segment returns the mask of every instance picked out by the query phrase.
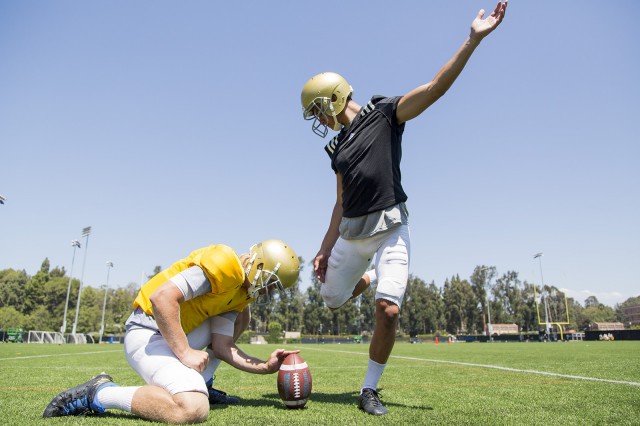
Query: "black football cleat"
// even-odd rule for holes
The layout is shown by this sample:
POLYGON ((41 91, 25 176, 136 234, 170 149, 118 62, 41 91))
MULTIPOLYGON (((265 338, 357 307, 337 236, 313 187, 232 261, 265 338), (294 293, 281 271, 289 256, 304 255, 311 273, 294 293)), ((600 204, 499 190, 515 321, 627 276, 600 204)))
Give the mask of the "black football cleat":
POLYGON ((55 397, 53 399, 46 408, 43 414, 44 418, 64 416, 72 416, 103 413, 105 410, 94 404, 94 399, 97 389, 104 384, 113 382, 112 377, 106 374, 100 374, 87 382, 62 392, 55 397))
POLYGON ((374 389, 364 388, 359 398, 359 408, 369 414, 374 415, 384 415, 388 413, 388 411, 383 405, 380 400, 379 394, 374 389))
POLYGON ((229 396, 226 392, 210 387, 208 388, 209 400, 209 405, 224 404, 236 404, 240 402, 239 398, 233 396, 229 396))
POLYGON ((213 377, 206 382, 206 385, 208 392, 209 405, 221 405, 236 404, 240 402, 239 398, 233 396, 229 396, 226 392, 213 388, 213 383, 216 377, 213 377))

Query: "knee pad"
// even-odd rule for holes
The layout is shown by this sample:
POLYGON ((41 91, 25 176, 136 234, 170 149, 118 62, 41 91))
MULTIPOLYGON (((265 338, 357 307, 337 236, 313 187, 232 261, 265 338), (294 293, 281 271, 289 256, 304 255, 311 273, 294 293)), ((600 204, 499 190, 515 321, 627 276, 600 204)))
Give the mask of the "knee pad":
POLYGON ((383 279, 385 280, 379 281, 375 297, 375 299, 383 299, 388 300, 394 303, 400 307, 402 303, 406 289, 407 283, 399 280, 383 279))
POLYGON ((183 392, 200 392, 208 396, 208 391, 203 376, 195 370, 184 366, 184 368, 176 368, 177 364, 169 363, 169 364, 155 372, 150 383, 159 386, 163 388, 172 395, 183 392))
POLYGON ((326 305, 331 309, 335 309, 340 307, 349 300, 353 292, 353 289, 348 289, 344 288, 340 289, 335 287, 331 287, 328 285, 324 284, 321 286, 320 293, 322 298, 326 305), (342 290, 342 293, 339 291, 336 290, 342 290))

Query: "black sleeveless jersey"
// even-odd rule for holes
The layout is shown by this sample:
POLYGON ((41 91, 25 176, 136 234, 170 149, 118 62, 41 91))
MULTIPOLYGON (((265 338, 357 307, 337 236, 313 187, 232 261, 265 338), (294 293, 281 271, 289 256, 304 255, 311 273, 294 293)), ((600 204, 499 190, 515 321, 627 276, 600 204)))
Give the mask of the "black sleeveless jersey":
POLYGON ((392 97, 374 96, 353 120, 349 128, 345 128, 324 147, 330 157, 332 170, 342 175, 343 195, 342 204, 344 217, 357 217, 381 210, 407 200, 407 196, 402 188, 400 165, 402 153, 401 144, 404 124, 398 124, 395 113, 400 97, 392 97))

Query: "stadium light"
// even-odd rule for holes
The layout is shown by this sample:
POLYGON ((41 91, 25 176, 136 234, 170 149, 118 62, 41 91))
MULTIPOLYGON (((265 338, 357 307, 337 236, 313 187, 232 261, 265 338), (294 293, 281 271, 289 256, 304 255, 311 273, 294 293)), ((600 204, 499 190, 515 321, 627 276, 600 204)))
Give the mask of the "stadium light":
POLYGON ((86 261, 86 256, 88 249, 88 241, 91 230, 91 226, 83 228, 82 232, 82 236, 86 237, 85 244, 85 250, 83 259, 83 263, 78 293, 74 323, 72 329, 72 335, 76 334, 78 318, 80 304, 82 285, 83 287, 83 279, 86 261))
POLYGON ((76 249, 82 247, 78 240, 72 240, 73 252, 71 267, 69 274, 69 279, 65 305, 64 312, 63 322, 60 331, 63 335, 66 331, 66 322, 68 306, 71 286, 72 279, 72 275, 74 264, 76 249))
MULTIPOLYGON (((486 293, 487 317, 487 334, 489 337, 490 342, 492 340, 491 329, 490 307, 489 293, 490 287, 490 279, 487 279, 485 285, 487 289, 486 293)), ((480 272, 482 272, 492 269, 489 267, 484 267, 480 269, 480 272)), ((485 276, 487 276, 486 273, 485 276)))
POLYGON ((113 266, 113 262, 109 261, 106 262, 107 270, 107 278, 105 287, 105 291, 103 304, 102 315, 101 326, 99 334, 99 338, 98 343, 101 343, 103 334, 104 332, 104 324, 105 314, 107 295, 109 283, 109 274, 110 270, 113 266))
POLYGON ((550 335, 550 327, 548 315, 547 296, 547 292, 544 287, 544 282, 542 268, 541 259, 543 255, 543 252, 539 252, 532 257, 539 260, 539 264, 541 277, 541 283, 543 291, 542 297, 544 302, 545 318, 545 331, 548 337, 550 335))

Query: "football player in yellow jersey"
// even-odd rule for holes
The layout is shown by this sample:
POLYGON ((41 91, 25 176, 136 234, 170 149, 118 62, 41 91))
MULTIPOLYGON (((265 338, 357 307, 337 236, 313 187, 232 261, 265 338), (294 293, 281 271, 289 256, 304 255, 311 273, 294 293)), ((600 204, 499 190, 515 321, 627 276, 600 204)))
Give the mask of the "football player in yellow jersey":
POLYGON ((285 243, 279 240, 267 240, 251 247, 249 254, 238 255, 226 245, 214 245, 196 250, 147 282, 141 289, 134 303, 134 311, 126 322, 125 353, 129 363, 148 384, 141 386, 117 386, 109 375, 103 373, 85 383, 57 395, 45 409, 42 417, 51 417, 102 413, 109 409, 121 409, 148 420, 181 424, 207 421, 210 403, 223 402, 231 403, 239 401, 211 388, 213 375, 220 362, 224 361, 241 370, 256 374, 276 373, 285 357, 298 351, 275 350, 266 361, 244 353, 234 342, 248 325, 250 318, 249 304, 253 302, 269 302, 271 291, 282 290, 296 283, 299 275, 299 261, 294 251, 285 243))

